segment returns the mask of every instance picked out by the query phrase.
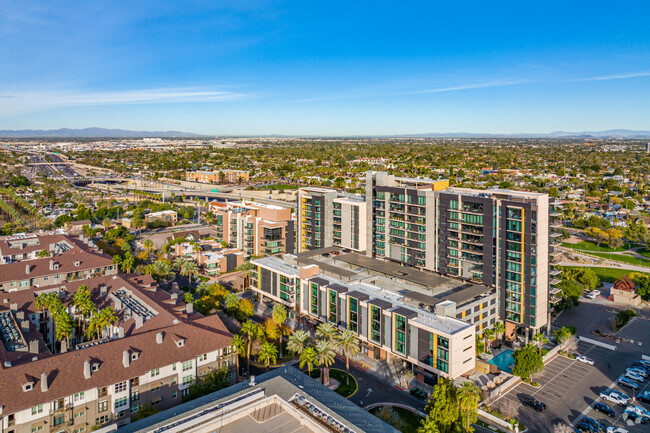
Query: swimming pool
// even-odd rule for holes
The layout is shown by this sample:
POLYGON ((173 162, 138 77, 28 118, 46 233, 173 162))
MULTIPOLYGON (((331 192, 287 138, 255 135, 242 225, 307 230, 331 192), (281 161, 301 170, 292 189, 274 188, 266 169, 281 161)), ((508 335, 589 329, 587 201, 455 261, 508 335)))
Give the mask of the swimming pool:
POLYGON ((511 350, 505 350, 505 351, 496 356, 487 362, 497 366, 499 369, 508 373, 512 373, 510 366, 514 364, 513 351, 511 350))

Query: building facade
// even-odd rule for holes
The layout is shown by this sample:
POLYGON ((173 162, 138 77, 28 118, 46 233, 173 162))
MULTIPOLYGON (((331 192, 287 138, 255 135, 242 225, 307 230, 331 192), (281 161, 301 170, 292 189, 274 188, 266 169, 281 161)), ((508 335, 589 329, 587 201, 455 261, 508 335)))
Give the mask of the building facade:
POLYGON ((340 193, 332 189, 312 187, 299 188, 298 195, 298 228, 299 232, 297 253, 332 246, 340 246, 357 251, 365 251, 367 235, 366 224, 366 202, 361 196, 340 193))
POLYGON ((211 183, 215 184, 224 183, 240 183, 248 181, 250 177, 248 172, 240 170, 235 170, 225 169, 227 170, 215 171, 199 171, 186 173, 186 180, 202 183, 211 183))
POLYGON ((230 246, 241 250, 250 255, 276 255, 294 252, 295 244, 295 221, 292 216, 291 209, 273 205, 245 201, 240 203, 230 202, 226 203, 214 202, 209 203, 209 209, 214 215, 213 224, 217 232, 216 237, 219 241, 224 241, 230 246))

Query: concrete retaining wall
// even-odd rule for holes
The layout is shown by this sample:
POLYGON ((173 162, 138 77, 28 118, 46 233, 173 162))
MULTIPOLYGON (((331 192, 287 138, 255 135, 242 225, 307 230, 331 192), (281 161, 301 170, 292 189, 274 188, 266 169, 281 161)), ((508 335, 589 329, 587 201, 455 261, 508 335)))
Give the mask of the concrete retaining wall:
POLYGON ((583 341, 594 345, 608 349, 614 351, 616 350, 616 345, 612 345, 596 340, 581 336, 578 337, 579 341, 583 341))

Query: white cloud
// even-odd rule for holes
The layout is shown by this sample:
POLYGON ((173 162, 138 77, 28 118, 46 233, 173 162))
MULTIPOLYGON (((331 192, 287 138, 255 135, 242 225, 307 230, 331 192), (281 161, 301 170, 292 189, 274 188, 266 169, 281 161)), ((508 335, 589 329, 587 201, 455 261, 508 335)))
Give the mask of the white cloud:
POLYGON ((11 114, 19 112, 26 112, 55 107, 72 106, 141 104, 153 104, 199 102, 220 102, 238 100, 253 97, 253 95, 221 90, 191 87, 183 88, 166 88, 100 92, 58 91, 10 92, 0 92, 0 100, 4 100, 0 107, 0 114, 11 114))
POLYGON ((615 74, 603 76, 589 77, 570 80, 569 81, 581 82, 588 81, 601 81, 614 80, 635 78, 646 77, 650 77, 650 71, 643 72, 622 74, 615 74))

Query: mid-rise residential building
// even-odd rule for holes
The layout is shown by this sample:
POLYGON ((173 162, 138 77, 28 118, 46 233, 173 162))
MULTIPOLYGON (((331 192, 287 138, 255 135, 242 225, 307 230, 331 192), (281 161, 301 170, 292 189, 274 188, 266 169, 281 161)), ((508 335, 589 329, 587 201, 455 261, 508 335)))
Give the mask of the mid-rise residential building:
POLYGON ((363 433, 398 433, 398 431, 363 409, 291 366, 275 368, 269 372, 216 392, 198 400, 186 403, 173 410, 159 413, 117 430, 118 433, 160 433, 166 431, 183 431, 201 433, 215 432, 230 433, 240 432, 247 433, 285 432, 308 433, 352 432, 363 433))
MULTIPOLYGON (((232 336, 217 316, 204 317, 193 310, 192 304, 185 304, 175 295, 158 288, 154 280, 148 276, 105 275, 14 291, 1 290, 0 295, 4 300, 0 305, 0 408, 0 431, 7 433, 58 432, 85 433, 109 424, 126 425, 138 411, 146 407, 164 409, 179 405, 196 379, 214 369, 226 368, 231 381, 235 379, 236 354, 231 347, 232 336), (92 302, 99 308, 111 307, 118 319, 94 328, 93 335, 86 332, 92 325, 90 318, 75 305, 74 295, 84 286, 89 289, 92 302), (72 329, 60 336, 52 313, 37 301, 44 295, 56 298, 73 321, 72 329)), ((7 265, 0 265, 0 275, 7 265)))
POLYGON ((168 210, 165 211, 153 212, 145 215, 145 222, 148 223, 159 221, 171 224, 171 225, 175 225, 178 219, 178 215, 176 211, 168 210))
POLYGON ((231 247, 239 249, 250 255, 275 255, 294 252, 295 224, 291 209, 274 205, 246 201, 221 203, 216 201, 209 204, 209 210, 214 215, 213 224, 216 231, 216 238, 220 241, 224 241, 231 247))
POLYGON ((221 242, 211 240, 201 240, 197 241, 190 241, 173 244, 175 258, 181 256, 191 258, 197 263, 203 274, 210 276, 216 276, 233 270, 244 263, 246 255, 242 250, 231 248, 221 248, 221 242))
POLYGON ((400 359, 409 363, 418 375, 434 377, 441 376, 454 378, 473 370, 475 366, 475 331, 494 323, 496 319, 496 296, 491 288, 443 277, 409 268, 398 277, 394 271, 406 268, 397 264, 369 257, 355 252, 340 254, 332 248, 293 255, 285 255, 283 259, 270 257, 252 260, 251 288, 263 296, 287 305, 296 316, 334 324, 340 328, 353 330, 360 338, 362 352, 374 358, 387 360, 400 359))
POLYGON ((195 182, 219 184, 224 183, 238 183, 247 182, 250 177, 248 171, 225 169, 226 170, 214 171, 206 171, 186 172, 186 180, 195 182))
POLYGON ((297 252, 301 252, 333 246, 340 246, 357 251, 365 251, 367 234, 366 213, 366 203, 363 196, 341 193, 332 189, 313 187, 299 188, 298 195, 298 225, 299 231, 297 252))
POLYGON ((117 265, 113 264, 111 257, 98 249, 93 242, 81 235, 76 239, 57 232, 26 234, 3 237, 0 241, 0 250, 4 264, 0 264, 0 289, 7 292, 25 290, 36 287, 42 287, 90 278, 94 276, 113 275, 118 272, 117 265))

